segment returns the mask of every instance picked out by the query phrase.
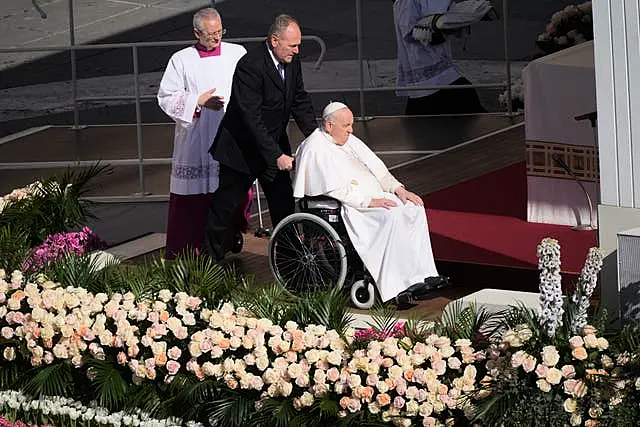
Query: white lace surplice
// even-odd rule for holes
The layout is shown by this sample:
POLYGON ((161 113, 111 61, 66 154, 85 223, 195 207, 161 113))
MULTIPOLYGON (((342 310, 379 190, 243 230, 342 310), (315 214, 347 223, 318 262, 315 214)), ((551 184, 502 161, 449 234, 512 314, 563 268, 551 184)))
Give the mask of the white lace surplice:
POLYGON ((222 42, 221 55, 217 56, 200 57, 195 47, 191 46, 177 52, 171 58, 163 76, 158 93, 158 102, 163 111, 176 122, 170 188, 171 193, 183 195, 213 193, 218 185, 218 164, 208 152, 224 114, 224 109, 216 111, 203 108, 198 119, 194 117, 198 98, 205 91, 216 88, 215 94, 223 96, 225 101, 225 109, 230 99, 233 73, 237 62, 246 52, 243 46, 222 42))

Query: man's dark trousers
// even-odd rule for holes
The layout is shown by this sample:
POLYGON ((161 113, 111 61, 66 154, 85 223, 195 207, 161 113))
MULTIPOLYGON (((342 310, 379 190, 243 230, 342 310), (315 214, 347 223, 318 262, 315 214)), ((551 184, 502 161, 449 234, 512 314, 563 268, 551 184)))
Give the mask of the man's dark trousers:
MULTIPOLYGON (((208 253, 218 262, 223 261, 226 250, 224 242, 228 240, 227 233, 234 229, 231 225, 235 212, 255 180, 252 176, 220 164, 219 177, 219 185, 212 198, 207 219, 207 235, 206 241, 208 253)), ((273 228, 286 217, 295 212, 295 203, 292 192, 292 185, 289 171, 278 171, 273 181, 261 180, 259 181, 268 203, 273 228)))

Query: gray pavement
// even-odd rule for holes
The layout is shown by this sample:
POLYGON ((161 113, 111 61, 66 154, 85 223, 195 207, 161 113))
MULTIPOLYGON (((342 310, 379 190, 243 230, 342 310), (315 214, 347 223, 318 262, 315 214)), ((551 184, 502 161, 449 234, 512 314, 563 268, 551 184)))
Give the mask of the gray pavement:
MULTIPOLYGON (((326 61, 318 72, 309 66, 318 57, 319 49, 314 43, 305 43, 302 53, 307 87, 314 91, 358 86, 358 78, 355 0, 224 0, 215 2, 222 15, 229 37, 252 37, 264 35, 274 15, 285 12, 297 17, 302 24, 303 34, 321 36, 328 46, 326 61)), ((1 53, 0 58, 0 136, 34 125, 69 122, 70 100, 70 70, 68 53, 1 53)), ((212 3, 208 0, 73 0, 76 43, 107 43, 189 39, 191 35, 191 18, 194 11, 212 3)), ((29 0, 2 0, 0 7, 0 48, 63 45, 69 44, 68 0, 37 0, 48 16, 43 20, 29 0)), ((363 57, 366 66, 365 79, 370 86, 392 86, 395 82, 395 40, 391 0, 361 0, 363 57)), ((503 22, 488 22, 475 25, 470 39, 454 43, 454 56, 468 78, 475 83, 499 83, 505 81, 504 66, 500 61, 504 59, 503 22)), ((123 92, 132 93, 132 63, 130 49, 78 51, 79 96, 96 96, 123 92)), ((508 40, 510 58, 516 61, 513 74, 517 77, 524 64, 536 55, 535 40, 553 12, 572 2, 565 0, 509 0, 507 19, 509 25, 508 40)), ((144 93, 155 94, 160 74, 175 47, 140 49, 140 64, 144 93)), ((132 122, 131 106, 115 102, 106 103, 94 102, 81 106, 88 121, 132 122), (95 109, 110 106, 109 114, 95 109)), ((390 92, 366 94, 367 114, 402 114, 404 100, 390 92)), ((335 91, 331 93, 313 95, 315 105, 321 105, 329 99, 339 99, 354 104, 358 102, 358 95, 335 91)), ((482 90, 481 97, 487 108, 498 112, 497 97, 502 90, 482 90)), ((145 115, 152 121, 162 120, 162 116, 148 104, 145 115)), ((495 7, 502 12, 502 0, 495 0, 495 7)))

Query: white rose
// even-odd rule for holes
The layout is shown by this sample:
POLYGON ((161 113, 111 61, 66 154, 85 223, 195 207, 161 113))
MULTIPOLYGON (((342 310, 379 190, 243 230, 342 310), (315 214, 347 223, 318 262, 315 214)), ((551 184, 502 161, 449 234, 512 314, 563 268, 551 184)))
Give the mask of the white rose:
POLYGON ((584 338, 585 347, 588 348, 597 348, 598 346, 598 338, 593 334, 587 334, 584 338))
POLYGON ((562 372, 558 369, 554 367, 555 368, 550 368, 547 372, 545 378, 550 384, 559 384, 563 377, 562 372))
POLYGON ((609 345, 608 341, 605 338, 601 337, 597 339, 597 346, 598 350, 602 351, 608 349, 609 345))
POLYGON ((549 392, 551 389, 551 385, 544 379, 538 379, 536 383, 539 389, 543 391, 544 392, 549 392))
POLYGON ((310 393, 306 391, 305 391, 301 397, 300 396, 300 401, 303 406, 307 407, 312 405, 314 401, 314 396, 310 393))
POLYGON ((563 406, 564 410, 569 413, 573 413, 576 411, 577 407, 577 401, 572 398, 568 398, 564 401, 563 406))
POLYGON ((16 352, 14 347, 6 347, 3 352, 3 356, 5 360, 9 361, 13 361, 14 360, 16 356, 16 352))
POLYGON ((553 346, 544 346, 541 353, 542 357, 542 363, 548 367, 552 367, 556 365, 559 361, 560 357, 557 349, 553 346))

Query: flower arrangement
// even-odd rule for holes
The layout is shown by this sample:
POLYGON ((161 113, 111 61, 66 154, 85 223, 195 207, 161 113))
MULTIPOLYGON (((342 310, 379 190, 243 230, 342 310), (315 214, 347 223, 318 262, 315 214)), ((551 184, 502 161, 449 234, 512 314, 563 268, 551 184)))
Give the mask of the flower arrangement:
POLYGON ((430 426, 440 419, 454 420, 472 412, 472 406, 462 395, 476 388, 476 361, 483 358, 483 353, 474 351, 469 340, 458 340, 454 343, 447 337, 431 334, 422 342, 413 342, 408 338, 387 337, 382 341, 371 341, 365 349, 349 353, 348 347, 354 340, 354 330, 349 330, 344 337, 322 326, 309 325, 302 329, 294 322, 287 322, 283 328, 266 319, 256 319, 245 309, 226 303, 218 311, 204 308, 199 298, 162 289, 151 301, 135 301, 133 294, 93 295, 82 288, 62 287, 45 280, 25 284, 22 273, 15 271, 7 281, 0 270, 0 331, 5 363, 25 359, 32 367, 68 361, 80 370, 88 365, 87 376, 92 379, 90 359, 112 359, 129 370, 133 384, 148 382, 171 383, 179 374, 190 373, 200 380, 212 378, 232 389, 254 392, 259 402, 275 398, 291 398, 295 409, 301 410, 328 396, 334 396, 340 406, 338 417, 365 410, 400 425, 410 425, 417 419, 430 426))
MULTIPOLYGON (((20 420, 13 422, 3 416, 0 416, 0 427, 38 427, 38 425, 36 424, 28 424, 21 421, 20 420)), ((41 424, 40 427, 54 427, 48 424, 41 424)))
POLYGON ((38 191, 42 184, 38 181, 37 181, 25 187, 12 190, 11 192, 5 195, 0 198, 0 212, 1 214, 5 206, 15 201, 18 201, 30 197, 38 191))
POLYGON ((512 111, 518 111, 524 109, 525 94, 524 96, 524 83, 522 78, 514 78, 511 83, 511 100, 509 100, 509 94, 507 90, 506 90, 498 96, 498 101, 504 108, 508 108, 510 101, 511 105, 512 111))
MULTIPOLYGON (((9 421, 19 417, 40 422, 44 419, 47 424, 40 424, 40 427, 49 427, 74 424, 151 427, 181 427, 184 421, 178 418, 156 419, 141 411, 119 412, 111 413, 105 408, 98 407, 94 404, 90 406, 85 406, 80 402, 65 398, 45 396, 35 400, 18 391, 1 391, 0 396, 0 409, 8 413, 10 417, 0 417, 0 427, 38 427, 38 424, 27 424, 22 421, 9 421)), ((201 423, 187 422, 186 427, 202 427, 201 423)))
POLYGON ((81 231, 76 232, 58 233, 48 236, 45 240, 43 244, 33 249, 31 255, 24 262, 22 267, 24 271, 31 271, 40 270, 50 265, 53 261, 58 260, 70 254, 77 255, 83 254, 106 247, 106 243, 99 238, 90 228, 85 226, 81 231))
POLYGON ((562 10, 558 11, 553 14, 544 32, 539 35, 536 42, 539 48, 546 54, 552 53, 593 39, 592 5, 590 0, 580 4, 567 6, 562 10))

